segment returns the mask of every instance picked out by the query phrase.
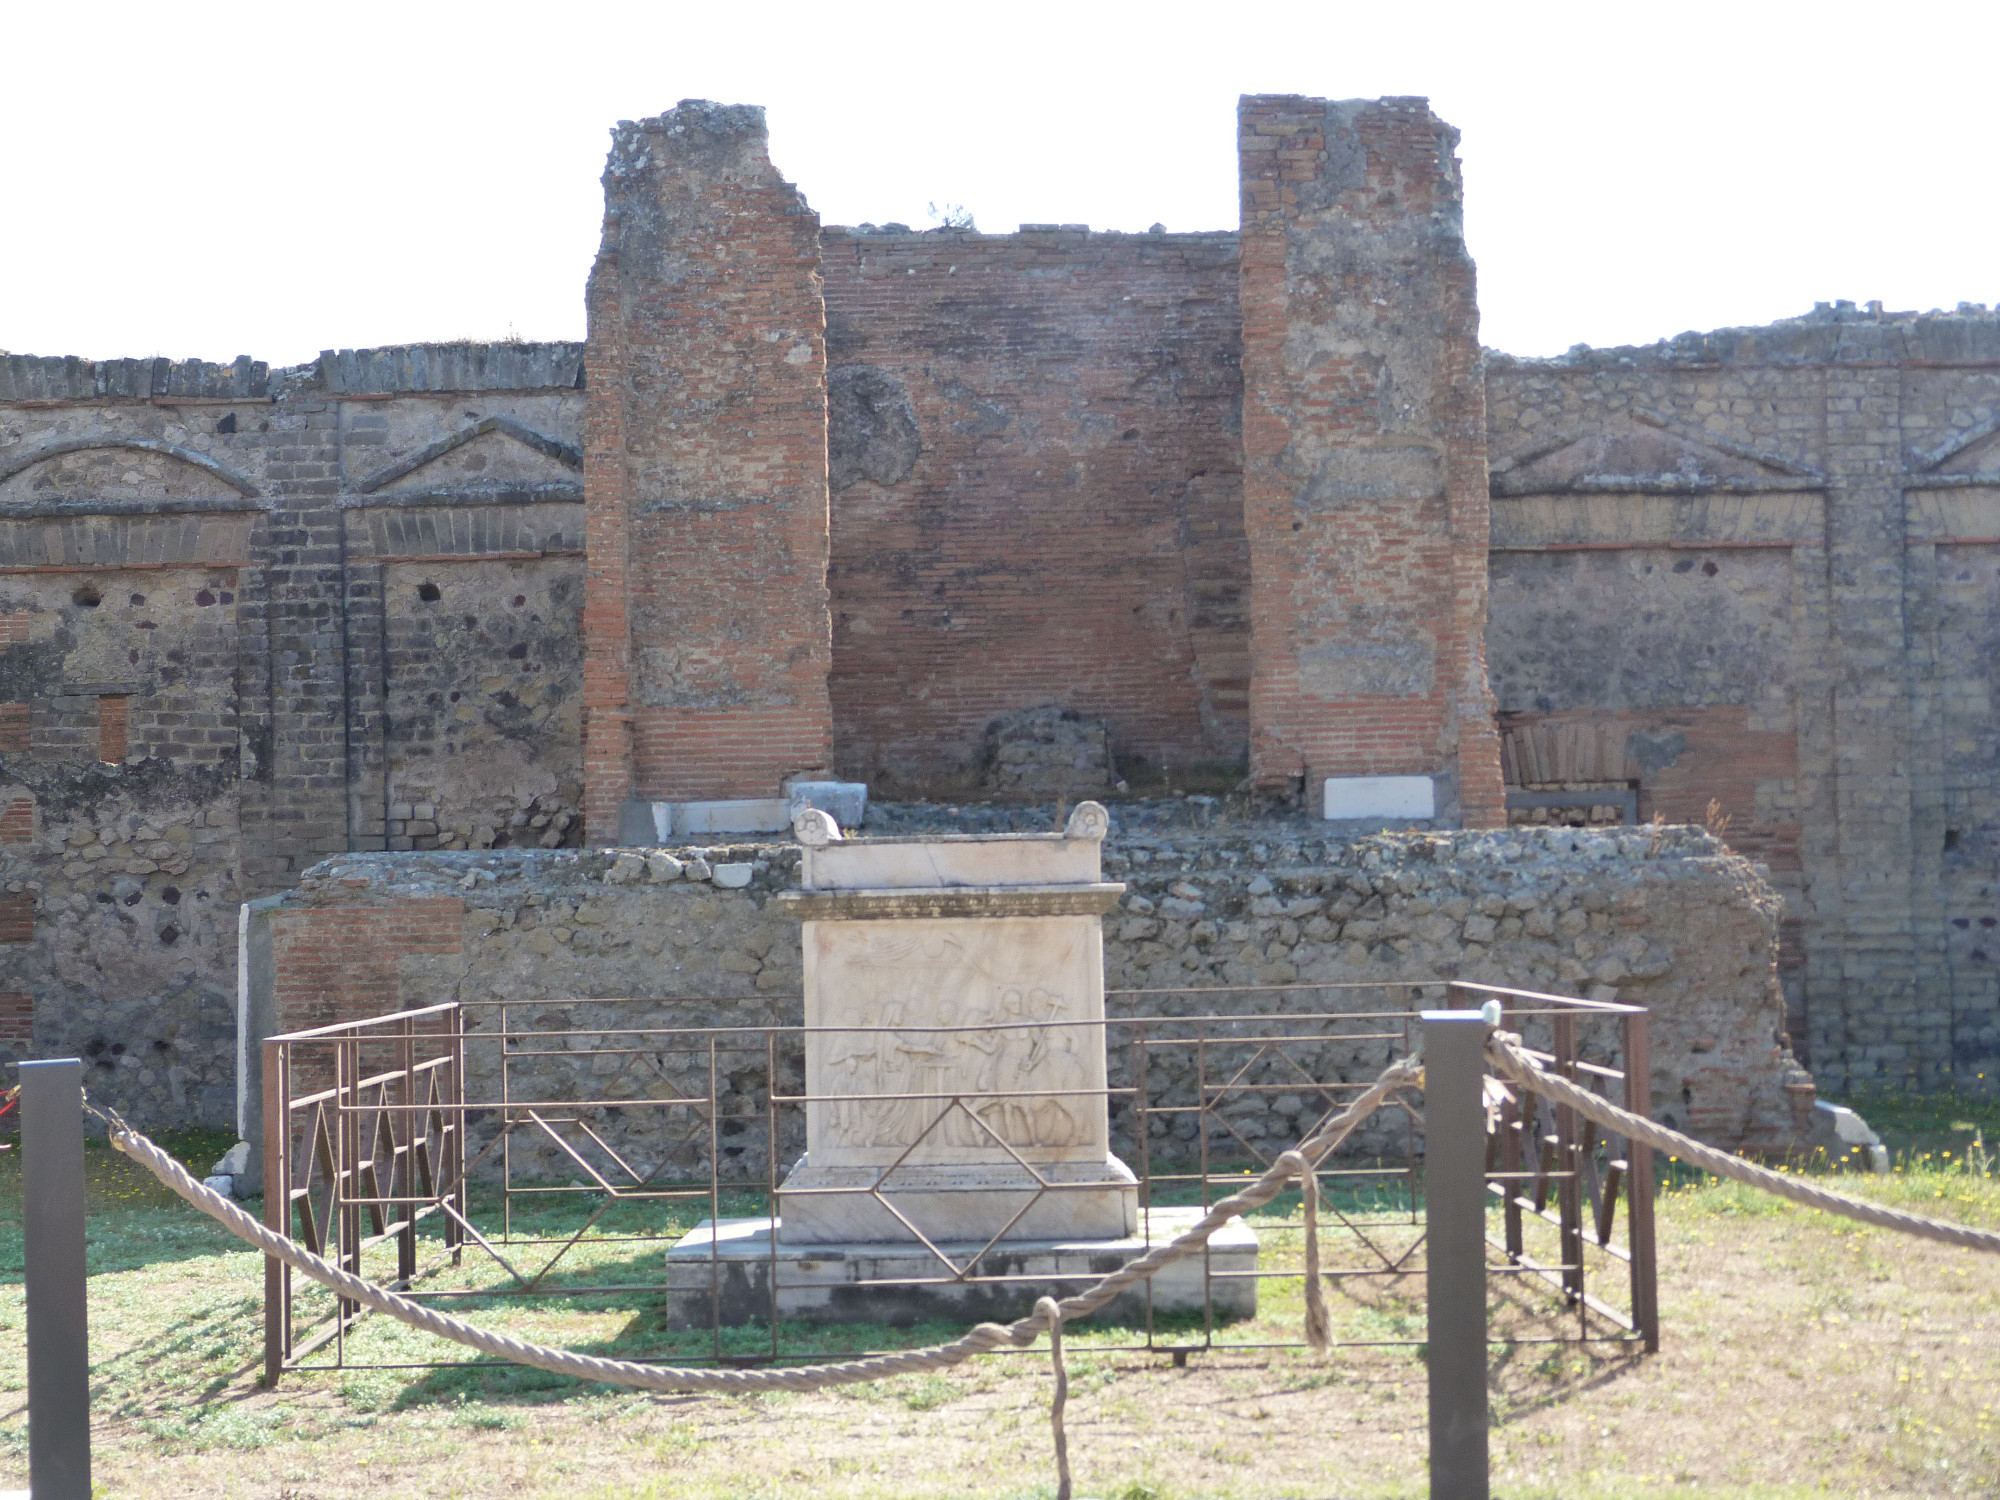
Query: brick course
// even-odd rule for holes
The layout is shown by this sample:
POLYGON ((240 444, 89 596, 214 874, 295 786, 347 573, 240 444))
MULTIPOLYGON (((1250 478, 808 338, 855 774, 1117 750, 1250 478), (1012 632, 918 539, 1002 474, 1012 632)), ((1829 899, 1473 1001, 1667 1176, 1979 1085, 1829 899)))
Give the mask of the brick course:
POLYGON ((34 1041, 34 1001, 32 995, 18 991, 0 991, 0 1048, 20 1054, 32 1052, 34 1041))
POLYGON ((388 903, 373 902, 289 912, 272 924, 275 971, 274 1012, 280 1030, 294 1031, 377 1015, 442 997, 404 995, 400 979, 401 960, 416 955, 450 955, 461 951, 464 901, 453 897, 428 897, 388 903))
POLYGON ((32 798, 16 797, 8 800, 4 813, 0 813, 0 843, 26 843, 32 840, 34 833, 34 803, 32 798))
POLYGON ((130 699, 127 695, 105 695, 98 698, 98 759, 108 764, 122 764, 126 758, 127 751, 130 699))

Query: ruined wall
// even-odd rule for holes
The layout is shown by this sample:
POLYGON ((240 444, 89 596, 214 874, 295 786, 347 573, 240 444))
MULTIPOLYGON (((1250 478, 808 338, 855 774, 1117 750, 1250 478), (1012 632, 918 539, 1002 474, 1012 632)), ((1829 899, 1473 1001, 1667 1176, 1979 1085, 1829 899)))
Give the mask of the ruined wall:
POLYGON ((586 586, 589 826, 595 839, 614 839, 623 802, 777 796, 787 775, 825 773, 830 767, 826 348, 817 215, 770 164, 762 108, 687 101, 661 117, 617 126, 605 172, 605 235, 588 289, 590 383, 587 486, 590 566, 586 586))
POLYGON ((1794 1034, 1825 1084, 1980 1082, 2000 1061, 2000 1016, 1990 935, 1996 888, 1994 646, 2000 494, 2000 325, 1981 308, 1921 317, 1841 306, 1766 328, 1691 335, 1645 349, 1581 350, 1558 360, 1489 359, 1493 457, 1491 670, 1510 751, 1510 786, 1558 785, 1561 768, 1531 772, 1519 754, 1583 731, 1605 748, 1584 784, 1636 783, 1641 815, 1696 820, 1716 801, 1733 845, 1766 862, 1788 900, 1785 976, 1794 1034))
POLYGON ((1248 95, 1238 108, 1242 196, 1241 289, 1244 383, 1244 506, 1252 575, 1251 772, 1261 783, 1315 790, 1326 776, 1432 776, 1442 821, 1479 828, 1502 821, 1499 759, 1482 651, 1486 603, 1486 436, 1472 264, 1463 246, 1456 134, 1419 99, 1339 101, 1248 95))
MULTIPOLYGON (((1185 829, 1114 838, 1106 847, 1107 876, 1129 884, 1121 909, 1106 919, 1106 972, 1110 995, 1110 1014, 1171 1015, 1244 1008, 1248 997, 1193 994, 1199 986, 1360 983, 1398 986, 1464 978, 1626 1001, 1650 1007, 1655 1114, 1723 1145, 1782 1151, 1809 1117, 1814 1091, 1781 1043, 1782 1005, 1774 979, 1778 899, 1748 863, 1694 830, 1601 833, 1542 830, 1330 840, 1306 822, 1219 831, 1185 829)), ((562 1056, 512 1070, 513 1098, 667 1098, 707 1090, 707 1058, 597 1052, 603 1031, 622 1025, 681 1027, 796 1025, 801 1021, 799 929, 771 899, 797 882, 797 846, 784 844, 646 852, 512 852, 331 860, 263 913, 275 952, 272 1025, 286 1029, 455 999, 480 1002, 469 1024, 492 1027, 504 1001, 515 1029, 585 1033, 548 1044, 562 1056), (588 1003, 609 996, 638 997, 640 1006, 588 1003)), ((1275 1090, 1219 1101, 1232 1129, 1252 1140, 1296 1134, 1303 1101, 1275 1090)), ((721 1067, 727 1110, 762 1111, 765 1068, 747 1054, 721 1067)), ((643 1111, 624 1110, 603 1124, 649 1163, 657 1145, 643 1111)), ((1371 1043, 1325 1054, 1343 1078, 1371 1077, 1387 1055, 1371 1043)), ((1193 1053, 1158 1053, 1149 1089, 1192 1083, 1193 1053)), ((727 1161, 762 1172, 762 1128, 735 1130, 727 1161)), ((707 1169, 705 1131, 674 1143, 676 1165, 697 1176, 707 1169)), ((496 1049, 472 1047, 472 1086, 498 1094, 496 1049)), ((567 1174, 552 1148, 521 1137, 521 1166, 567 1174)), ((1368 1152, 1400 1150, 1401 1132, 1384 1128, 1362 1143, 1368 1152)), ((1157 1149, 1172 1154, 1178 1127, 1163 1119, 1157 1149)), ((1129 1057, 1113 1057, 1113 1087, 1129 1080, 1129 1057)), ((781 1087, 797 1092, 797 1075, 781 1070, 781 1087)))
POLYGON ((1967 1071, 2000 1077, 1993 1064, 2000 1051, 2000 540, 1937 545, 1929 558, 1936 584, 1919 647, 1934 651, 1941 679, 1931 698, 1937 775, 1935 796, 1943 827, 1937 836, 1936 913, 1949 994, 1954 998, 1956 1072, 1962 1082, 1967 1071))
POLYGON ((1247 568, 1241 522, 1237 272, 1234 234, 1092 234, 1077 226, 1030 226, 1013 235, 827 229, 824 248, 831 390, 833 671, 836 761, 842 774, 871 781, 881 795, 962 795, 978 778, 982 730, 999 715, 1053 703, 1109 725, 1117 768, 1136 785, 1172 766, 1239 765, 1247 742, 1247 568))
POLYGON ((350 849, 580 838, 576 597, 581 579, 580 348, 455 345, 325 354, 317 364, 274 372, 260 364, 0 358, 0 882, 6 886, 0 965, 0 1044, 15 1056, 80 1054, 92 1062, 91 1088, 142 1124, 229 1120, 234 1113, 236 906, 284 885, 324 854, 350 849), (391 625, 383 604, 400 587, 412 596, 391 625))
POLYGON ((1999 930, 2000 321, 1980 307, 1921 317, 1833 306, 1801 320, 1538 362, 1478 355, 1471 266, 1459 237, 1455 136, 1420 103, 1251 98, 1240 116, 1247 234, 1105 235, 1032 225, 1017 235, 826 230, 768 162, 758 112, 693 104, 615 133, 603 252, 589 290, 592 345, 464 344, 330 352, 309 366, 0 357, 0 1045, 111 1057, 104 1087, 142 1120, 213 1109, 234 959, 199 912, 288 887, 314 862, 346 851, 579 846, 586 780, 602 794, 591 825, 608 840, 620 799, 774 790, 780 775, 837 764, 888 792, 1031 794, 1066 759, 1105 779, 1233 780, 1243 753, 1268 786, 1309 773, 1438 774, 1442 821, 1496 822, 1504 791, 1585 799, 1588 810, 1515 808, 1515 818, 1716 818, 1786 895, 1780 962, 1792 1034, 1833 1084, 2000 1078, 1999 930), (987 779, 978 761, 994 745, 1028 768, 987 779), (1501 733, 1488 722, 1482 650, 1490 655, 1501 733))

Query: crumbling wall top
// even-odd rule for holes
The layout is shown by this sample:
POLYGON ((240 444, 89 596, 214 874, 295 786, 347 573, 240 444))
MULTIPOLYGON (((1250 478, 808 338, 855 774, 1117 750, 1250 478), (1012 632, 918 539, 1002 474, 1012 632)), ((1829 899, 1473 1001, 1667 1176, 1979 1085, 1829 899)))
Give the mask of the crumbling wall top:
POLYGON ((1649 345, 1595 348, 1580 343, 1558 357, 1533 358, 1486 351, 1490 370, 1546 370, 1715 365, 1912 364, 2000 363, 2000 309, 1989 311, 1984 304, 1962 303, 1953 311, 1884 311, 1879 301, 1860 307, 1850 301, 1817 304, 1811 313, 1756 327, 1731 327, 1703 332, 1691 330, 1649 345))

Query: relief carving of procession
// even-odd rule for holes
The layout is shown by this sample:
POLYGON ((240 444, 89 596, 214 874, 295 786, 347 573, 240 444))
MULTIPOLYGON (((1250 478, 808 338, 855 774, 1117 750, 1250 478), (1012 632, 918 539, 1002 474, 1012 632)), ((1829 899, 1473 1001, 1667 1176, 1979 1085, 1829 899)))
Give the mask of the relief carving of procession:
POLYGON ((1079 1025, 1072 1000, 1059 985, 994 979, 967 946, 954 941, 919 945, 906 942, 869 944, 879 1007, 846 1001, 830 1019, 838 1027, 825 1036, 818 1093, 831 1141, 848 1147, 944 1149, 991 1153, 1002 1143, 1012 1148, 1055 1150, 1087 1143, 1083 1093, 1099 1087, 1084 1060, 1085 1049, 1103 1047, 1096 1025, 1079 1025), (934 953, 906 951, 918 946, 940 948, 934 953))

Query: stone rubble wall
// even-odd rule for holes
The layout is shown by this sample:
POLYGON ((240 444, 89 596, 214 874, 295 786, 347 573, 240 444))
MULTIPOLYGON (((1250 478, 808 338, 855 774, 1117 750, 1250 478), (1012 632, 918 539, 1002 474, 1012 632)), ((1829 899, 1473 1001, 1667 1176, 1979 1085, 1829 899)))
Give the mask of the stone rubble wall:
POLYGON ((1504 733, 1582 732, 1626 753, 1615 778, 1637 783, 1640 817, 1699 822, 1714 801, 1730 844, 1766 864, 1787 901, 1782 968, 1794 1040, 1828 1089, 1955 1084, 1983 1092, 2000 1073, 2000 650, 2000 321, 1982 305, 1921 315, 1842 303, 1766 327, 1716 330, 1639 348, 1577 349, 1556 360, 1487 359, 1493 478, 1489 662, 1504 733))
POLYGON ((242 896, 234 770, 229 764, 177 767, 156 758, 125 767, 56 764, 12 769, 8 795, 24 795, 34 810, 34 840, 0 844, 0 992, 16 1004, 0 1007, 18 1029, 0 1041, 19 1055, 76 1056, 85 1062, 85 1087, 143 1128, 232 1119, 235 1105, 236 913, 242 896))
POLYGON ((0 1058, 79 1054, 91 1063, 91 1089, 143 1126, 231 1123, 235 1112, 236 911, 242 901, 284 889, 319 858, 351 848, 577 843, 581 838, 580 658, 582 345, 503 344, 330 351, 308 366, 0 357, 0 885, 0 1058))
MULTIPOLYGON (((1775 973, 1777 897, 1751 866, 1694 829, 1606 833, 1564 829, 1331 840, 1279 824, 1261 831, 1168 829, 1108 843, 1106 873, 1131 888, 1105 927, 1110 1014, 1167 1017, 1252 1006, 1260 996, 1200 996, 1197 987, 1366 984, 1365 1003, 1434 1004, 1443 979, 1462 978, 1639 1003, 1651 1008, 1654 1113, 1721 1145, 1781 1152, 1811 1116, 1812 1085, 1782 1045, 1775 973)), ((707 1046, 621 1055, 611 1034, 622 1026, 693 1028, 799 1024, 802 975, 799 929, 771 899, 797 883, 796 845, 750 844, 702 849, 352 855, 325 862, 264 912, 276 954, 272 1026, 284 1030, 454 999, 476 1003, 469 1025, 494 1028, 504 1002, 513 1030, 583 1033, 547 1043, 550 1056, 513 1062, 508 1087, 514 1101, 708 1098, 707 1046)), ((648 1168, 670 1158, 669 1175, 705 1181, 712 1159, 724 1174, 756 1181, 766 1169, 766 1064, 761 1037, 745 1052, 722 1047, 716 1068, 723 1115, 750 1115, 720 1128, 714 1157, 699 1112, 679 1106, 666 1129, 641 1106, 624 1107, 604 1122, 609 1141, 648 1168)), ((1243 1094, 1221 1109, 1239 1139, 1260 1144, 1293 1139, 1317 1111, 1310 1089, 1243 1094)), ((1366 1081, 1389 1059, 1389 1044, 1330 1042, 1300 1049, 1300 1060, 1347 1081, 1366 1081)), ((1162 1048, 1149 1054, 1148 1096, 1169 1100, 1190 1094, 1194 1054, 1162 1048)), ((527 1176, 567 1177, 575 1170, 545 1136, 517 1131, 514 1168, 527 1176)), ((1409 1143, 1401 1115, 1387 1115, 1354 1143, 1356 1155, 1400 1158, 1409 1143)), ((1157 1162, 1186 1161, 1186 1127, 1156 1117, 1149 1141, 1157 1162)), ((497 1048, 469 1047, 472 1092, 499 1098, 497 1048)), ((1325 1006, 1328 992, 1289 991, 1277 1003, 1287 1014, 1325 1006)), ((780 1089, 801 1088, 797 1047, 779 1047, 780 1089)), ((803 1147, 803 1120, 780 1124, 783 1165, 803 1147)), ((1134 1155, 1130 1116, 1122 1105, 1113 1117, 1116 1149, 1134 1155)), ((1130 1056, 1113 1047, 1112 1086, 1130 1083, 1130 1056)), ((1289 1075, 1274 1060, 1243 1081, 1278 1082, 1289 1075)), ((1586 1027, 1585 1042, 1603 1056, 1604 1039, 1586 1027)))

